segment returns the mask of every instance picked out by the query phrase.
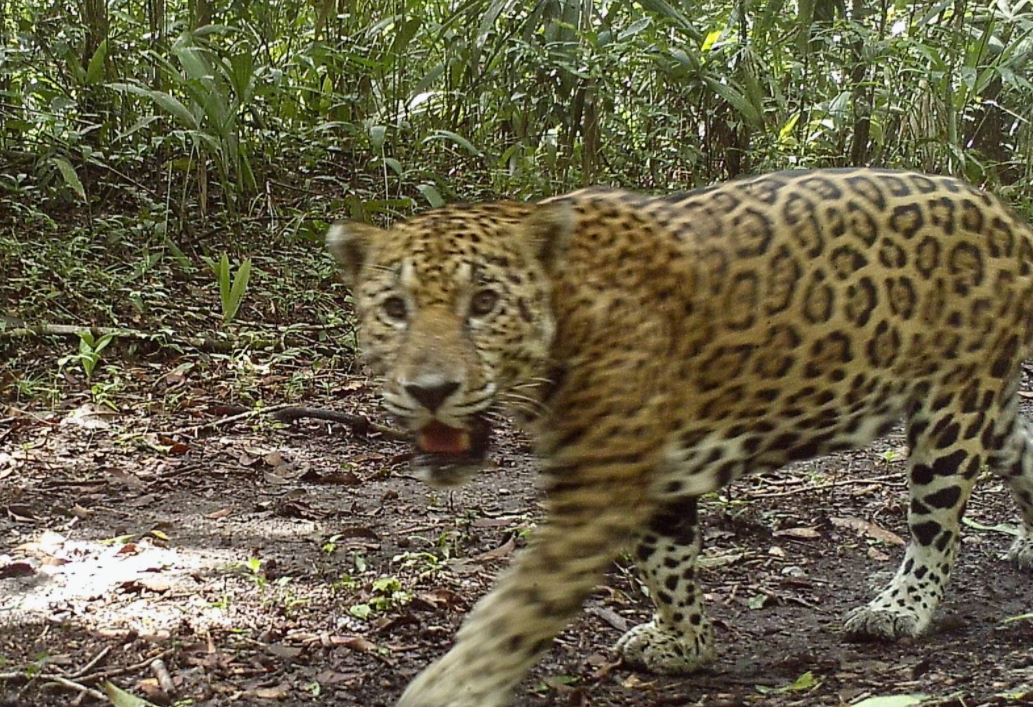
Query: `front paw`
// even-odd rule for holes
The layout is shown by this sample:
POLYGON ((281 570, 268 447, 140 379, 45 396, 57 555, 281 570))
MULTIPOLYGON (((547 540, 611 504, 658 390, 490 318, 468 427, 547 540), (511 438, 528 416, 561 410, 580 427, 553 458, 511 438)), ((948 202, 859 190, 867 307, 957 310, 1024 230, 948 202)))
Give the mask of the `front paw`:
POLYGON ((469 671, 448 669, 447 656, 420 673, 408 686, 396 704, 396 707, 505 707, 510 704, 508 691, 490 681, 490 673, 471 674, 469 671))
POLYGON ((616 648, 628 664, 659 674, 680 674, 693 672, 712 660, 714 655, 712 632, 709 624, 705 622, 691 635, 663 627, 654 620, 635 627, 625 633, 617 643, 616 648))
POLYGON ((915 637, 920 634, 928 622, 923 622, 915 612, 905 608, 874 607, 870 604, 853 609, 847 616, 844 629, 848 639, 858 641, 874 640, 893 641, 898 639, 915 637))
POLYGON ((1023 535, 1015 539, 1007 554, 1007 559, 1023 570, 1033 570, 1033 538, 1027 535, 1023 535))

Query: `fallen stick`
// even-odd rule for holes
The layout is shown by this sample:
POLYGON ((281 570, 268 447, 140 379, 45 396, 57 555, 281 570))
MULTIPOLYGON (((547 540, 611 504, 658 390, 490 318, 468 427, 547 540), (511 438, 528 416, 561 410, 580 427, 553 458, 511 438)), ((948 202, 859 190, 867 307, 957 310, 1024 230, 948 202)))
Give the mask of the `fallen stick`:
POLYGON ((363 436, 373 431, 389 439, 402 441, 411 439, 411 435, 402 430, 374 422, 363 416, 323 409, 281 404, 254 411, 237 405, 224 405, 219 407, 234 414, 218 419, 181 428, 165 433, 170 436, 195 432, 205 428, 216 427, 261 415, 268 415, 277 421, 286 424, 291 424, 300 419, 308 418, 341 423, 349 426, 356 435, 363 436))
POLYGON ((410 440, 411 435, 402 430, 374 422, 363 416, 329 410, 299 406, 283 407, 272 415, 276 420, 289 424, 299 419, 307 418, 342 423, 351 427, 354 432, 360 436, 372 431, 394 440, 410 440))
POLYGON ((63 676, 49 673, 41 673, 30 675, 23 672, 9 672, 5 673, 0 673, 0 681, 11 682, 28 682, 38 681, 44 683, 54 683, 74 690, 81 693, 85 693, 99 701, 106 702, 108 698, 104 694, 79 682, 74 681, 63 676))
POLYGON ((165 696, 170 697, 175 693, 175 686, 164 662, 161 658, 155 658, 151 663, 150 667, 155 676, 158 681, 159 685, 165 696))

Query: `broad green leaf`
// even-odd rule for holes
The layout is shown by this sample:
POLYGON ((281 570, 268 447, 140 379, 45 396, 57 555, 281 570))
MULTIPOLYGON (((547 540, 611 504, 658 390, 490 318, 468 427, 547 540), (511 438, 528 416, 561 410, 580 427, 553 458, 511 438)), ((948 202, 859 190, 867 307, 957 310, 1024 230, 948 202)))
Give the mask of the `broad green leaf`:
POLYGON ((701 49, 702 52, 706 52, 710 50, 719 39, 723 33, 724 29, 712 30, 707 34, 702 44, 701 49))
POLYGON ((793 682, 789 684, 776 687, 765 686, 759 685, 755 686, 758 692, 765 694, 783 694, 793 692, 799 692, 808 691, 820 685, 820 681, 817 680, 811 671, 807 671, 801 675, 793 682))
POLYGON ((623 41, 632 38, 640 33, 652 24, 652 19, 649 17, 642 17, 631 24, 623 31, 619 33, 618 38, 619 41, 623 41))
POLYGON ((904 695, 880 696, 873 696, 856 703, 851 707, 909 707, 920 704, 929 698, 923 694, 902 694, 904 695))
POLYGON ((224 312, 224 317, 227 321, 231 321, 236 315, 242 302, 250 277, 252 264, 250 258, 244 260, 234 277, 231 291, 229 297, 229 310, 224 312))
POLYGON ((391 52, 396 55, 400 56, 404 54, 410 42, 418 31, 422 24, 422 20, 415 18, 411 18, 402 23, 398 29, 391 47, 391 52))
POLYGON ((436 140, 444 140, 453 142, 462 147, 473 156, 482 157, 483 153, 477 148, 466 138, 453 131, 443 130, 437 130, 423 140, 424 145, 436 140))
POLYGON ((383 148, 385 142, 387 129, 386 126, 377 125, 369 127, 369 130, 371 145, 374 151, 380 152, 383 148))
POLYGON ((198 129, 198 124, 197 119, 191 111, 177 98, 167 93, 161 91, 153 90, 148 94, 156 104, 179 121, 185 127, 189 129, 198 129))
POLYGON ((737 89, 714 78, 705 77, 704 81, 711 90, 723 98, 738 111, 742 118, 755 127, 762 127, 763 123, 761 115, 744 95, 737 89))
POLYGON ((665 0, 640 0, 639 4, 647 10, 651 11, 673 22, 682 31, 695 41, 698 42, 702 39, 700 34, 686 15, 665 0))
POLYGON ((119 688, 109 681, 105 681, 103 685, 104 690, 114 707, 156 707, 154 704, 136 696, 119 688))
POLYGON ((99 45, 93 54, 89 62, 85 77, 85 82, 90 85, 96 84, 103 78, 104 68, 108 50, 108 42, 105 38, 99 45))
POLYGON ((784 143, 789 141, 802 113, 797 112, 792 115, 789 118, 780 130, 778 138, 780 143, 784 143))
POLYGON ((159 118, 154 115, 148 115, 140 118, 128 129, 115 137, 114 142, 118 142, 127 138, 143 128, 145 128, 159 118))
POLYGON ((122 82, 111 82, 105 85, 115 91, 130 93, 145 98, 151 98, 151 90, 145 87, 130 83, 122 82))
POLYGON ((992 525, 986 525, 967 517, 962 517, 962 524, 966 526, 977 530, 997 532, 1017 537, 1021 534, 1016 525, 1001 523, 992 525))
POLYGON ((204 54, 204 50, 200 47, 188 44, 185 44, 174 47, 173 52, 183 68, 186 75, 189 79, 202 79, 212 77, 213 71, 204 54))
POLYGON ((425 183, 417 185, 417 189, 432 208, 437 208, 444 205, 445 202, 440 193, 434 185, 425 183))
POLYGON ((85 190, 75 170, 69 161, 65 157, 56 156, 51 159, 52 165, 53 163, 62 176, 66 185, 72 189, 85 203, 86 195, 85 190))

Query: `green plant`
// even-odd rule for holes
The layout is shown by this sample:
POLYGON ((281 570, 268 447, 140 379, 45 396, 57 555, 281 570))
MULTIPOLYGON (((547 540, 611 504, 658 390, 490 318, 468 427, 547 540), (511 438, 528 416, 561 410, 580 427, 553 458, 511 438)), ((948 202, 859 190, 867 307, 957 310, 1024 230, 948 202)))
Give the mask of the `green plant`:
POLYGON ((223 320, 227 323, 232 321, 236 317, 244 297, 249 282, 251 271, 251 262, 250 257, 244 260, 234 274, 232 273, 228 255, 224 252, 219 259, 205 258, 206 262, 215 276, 219 289, 223 320))
POLYGON ((76 353, 60 358, 58 362, 59 367, 63 368, 72 361, 79 363, 86 377, 90 379, 101 358, 101 353, 115 338, 115 334, 106 334, 96 338, 90 330, 84 330, 79 333, 79 345, 76 353))
POLYGON ((349 609, 349 613, 356 618, 366 620, 375 612, 382 612, 408 604, 412 599, 411 593, 403 589, 403 585, 398 578, 392 576, 380 577, 372 583, 370 596, 365 602, 352 605, 349 609))

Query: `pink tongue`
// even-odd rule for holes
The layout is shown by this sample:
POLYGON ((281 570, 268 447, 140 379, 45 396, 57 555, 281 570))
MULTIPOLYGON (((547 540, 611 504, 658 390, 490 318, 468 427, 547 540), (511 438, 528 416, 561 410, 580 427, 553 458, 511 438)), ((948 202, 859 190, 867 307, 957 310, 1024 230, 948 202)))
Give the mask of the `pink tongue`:
POLYGON ((455 454, 461 454, 470 450, 470 434, 466 430, 451 428, 437 421, 433 421, 417 433, 417 445, 422 451, 430 453, 455 454))

